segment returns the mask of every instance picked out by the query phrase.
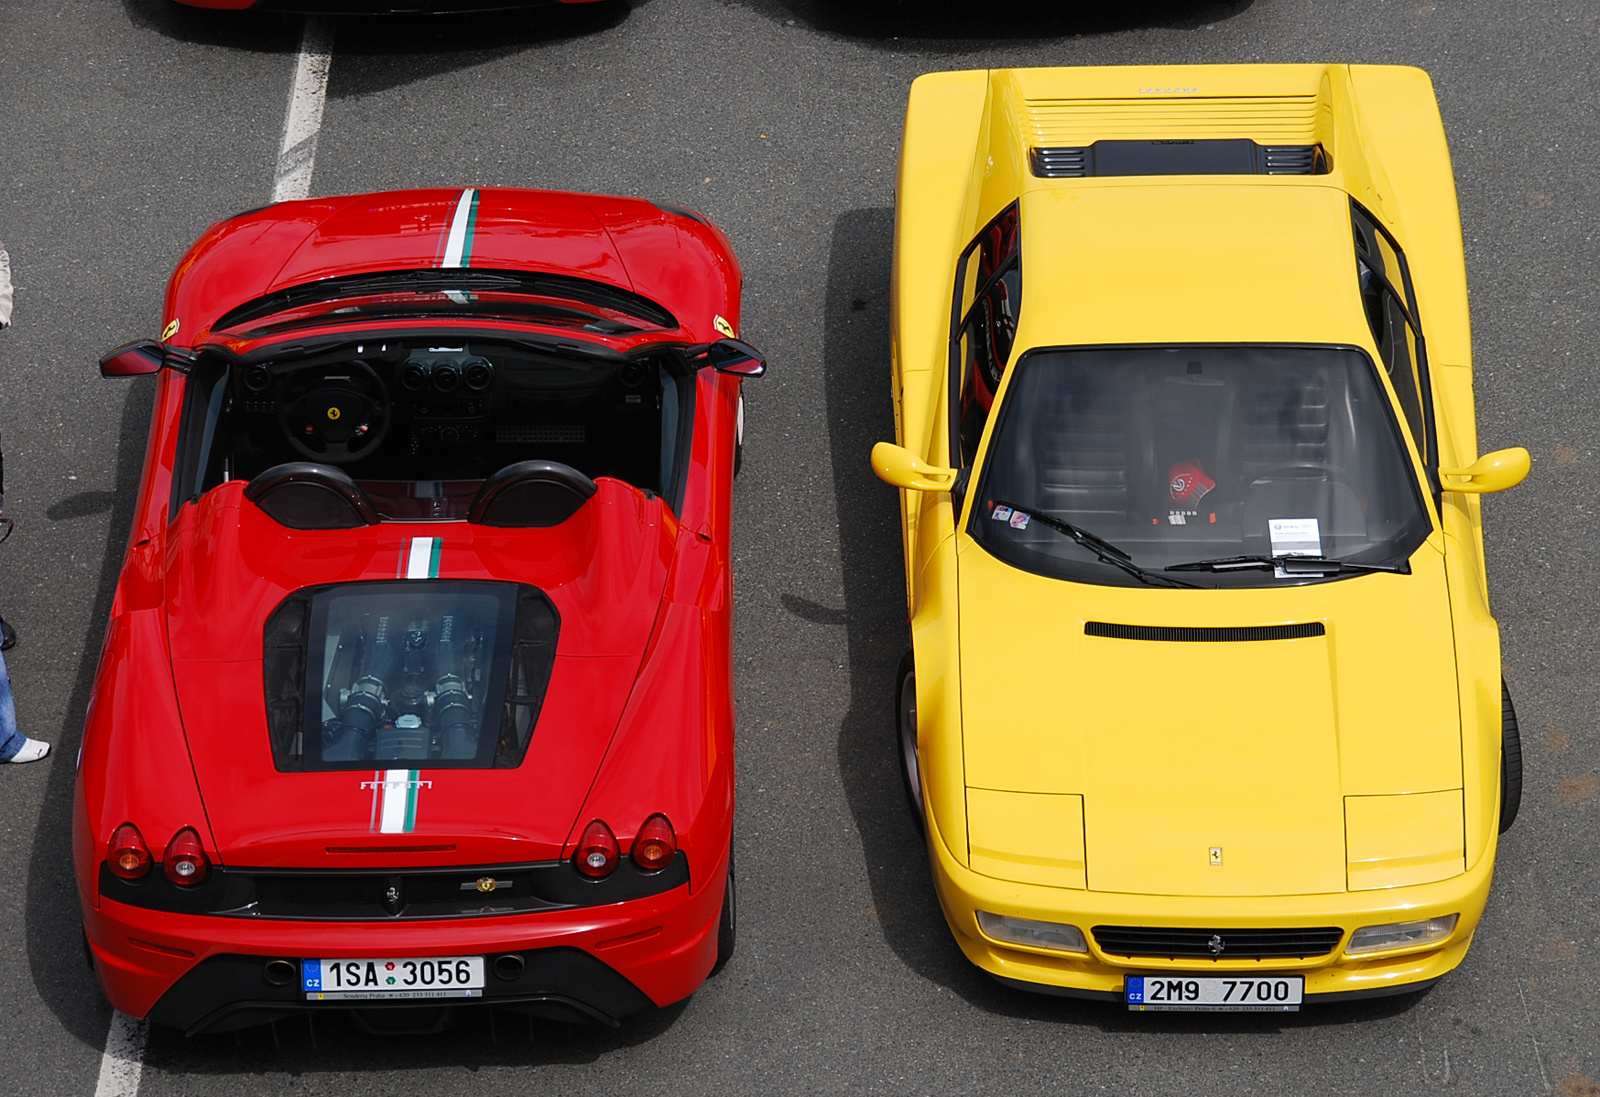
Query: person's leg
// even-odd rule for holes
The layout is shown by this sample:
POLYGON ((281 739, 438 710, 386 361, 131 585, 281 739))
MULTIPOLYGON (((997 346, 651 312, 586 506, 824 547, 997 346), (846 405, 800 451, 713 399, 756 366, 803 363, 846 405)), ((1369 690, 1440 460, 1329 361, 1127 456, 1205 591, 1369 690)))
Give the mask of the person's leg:
POLYGON ((8 762, 29 741, 18 731, 10 682, 3 656, 0 656, 0 762, 8 762))

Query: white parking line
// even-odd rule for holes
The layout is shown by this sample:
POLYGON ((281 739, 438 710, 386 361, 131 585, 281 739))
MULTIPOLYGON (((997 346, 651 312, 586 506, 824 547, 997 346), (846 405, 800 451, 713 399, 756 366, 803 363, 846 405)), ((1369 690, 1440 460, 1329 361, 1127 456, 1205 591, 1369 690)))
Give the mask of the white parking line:
POLYGON ((94 1097, 136 1097, 140 1086, 142 1071, 142 1059, 146 1042, 147 1022, 135 1019, 119 1011, 113 1011, 94 1097))
POLYGON ((309 195, 331 64, 335 23, 333 17, 309 16, 305 19, 301 46, 278 159, 272 202, 301 199, 309 195))

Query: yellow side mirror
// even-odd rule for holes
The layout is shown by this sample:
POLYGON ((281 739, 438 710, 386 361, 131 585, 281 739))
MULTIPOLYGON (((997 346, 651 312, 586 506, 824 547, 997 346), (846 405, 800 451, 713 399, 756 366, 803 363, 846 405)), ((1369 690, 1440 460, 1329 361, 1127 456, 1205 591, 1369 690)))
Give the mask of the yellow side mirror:
POLYGON ((1516 486, 1527 476, 1531 466, 1529 451, 1518 446, 1485 454, 1471 465, 1460 469, 1440 469, 1441 486, 1444 491, 1468 493, 1484 493, 1501 491, 1516 486), (1451 482, 1450 478, 1466 478, 1466 483, 1451 482))
POLYGON ((879 442, 872 448, 871 465, 877 475, 891 485, 908 490, 941 492, 952 490, 958 470, 930 465, 917 457, 907 449, 887 442, 879 442))

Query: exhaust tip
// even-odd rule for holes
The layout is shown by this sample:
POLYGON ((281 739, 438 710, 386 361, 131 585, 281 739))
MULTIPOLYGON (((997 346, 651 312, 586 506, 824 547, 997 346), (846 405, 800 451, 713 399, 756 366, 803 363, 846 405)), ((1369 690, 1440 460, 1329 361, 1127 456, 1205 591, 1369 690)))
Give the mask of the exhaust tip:
POLYGON ((497 977, 506 981, 512 981, 518 978, 523 974, 525 967, 525 959, 519 954, 512 953, 499 955, 493 960, 492 969, 497 977))
POLYGON ((293 983, 298 973, 298 967, 294 962, 284 959, 275 959, 266 963, 263 973, 265 981, 271 986, 286 986, 293 983))

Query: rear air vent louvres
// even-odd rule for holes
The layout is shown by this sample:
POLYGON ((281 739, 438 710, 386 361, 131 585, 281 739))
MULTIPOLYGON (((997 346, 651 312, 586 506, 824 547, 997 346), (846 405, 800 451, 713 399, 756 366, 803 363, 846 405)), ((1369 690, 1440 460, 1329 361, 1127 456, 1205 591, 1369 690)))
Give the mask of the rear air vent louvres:
POLYGON ((1321 145, 1292 146, 1258 146, 1259 173, 1271 175, 1304 175, 1325 174, 1330 170, 1325 153, 1321 145))
POLYGON ((1033 175, 1044 178, 1063 178, 1084 177, 1092 174, 1091 150, 1086 147, 1059 147, 1055 148, 1034 148, 1030 150, 1033 175))
POLYGON ((1295 145, 1263 145, 1246 138, 1228 139, 1099 140, 1090 145, 1033 147, 1030 151, 1031 170, 1037 178, 1061 178, 1190 175, 1310 175, 1327 173, 1332 166, 1321 144, 1295 145))
POLYGON ((1085 623, 1084 632, 1087 636, 1126 640, 1168 642, 1244 642, 1300 639, 1323 636, 1327 632, 1322 622, 1259 626, 1211 627, 1176 627, 1131 625, 1091 621, 1085 623))

